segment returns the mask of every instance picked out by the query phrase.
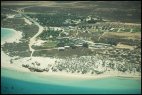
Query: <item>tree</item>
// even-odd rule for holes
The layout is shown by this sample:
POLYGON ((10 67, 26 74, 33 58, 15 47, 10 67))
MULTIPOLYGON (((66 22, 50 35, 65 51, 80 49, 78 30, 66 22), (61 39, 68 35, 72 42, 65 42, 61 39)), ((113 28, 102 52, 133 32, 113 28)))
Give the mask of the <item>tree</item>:
POLYGON ((83 43, 83 47, 88 48, 89 47, 88 43, 83 43))
POLYGON ((82 73, 82 74, 86 74, 87 72, 87 70, 83 70, 82 73))
POLYGON ((59 43, 58 42, 57 47, 64 47, 65 43, 61 42, 63 43, 59 43))
POLYGON ((118 64, 118 69, 117 67, 118 70, 124 72, 128 70, 125 68, 126 67, 120 64, 118 64))

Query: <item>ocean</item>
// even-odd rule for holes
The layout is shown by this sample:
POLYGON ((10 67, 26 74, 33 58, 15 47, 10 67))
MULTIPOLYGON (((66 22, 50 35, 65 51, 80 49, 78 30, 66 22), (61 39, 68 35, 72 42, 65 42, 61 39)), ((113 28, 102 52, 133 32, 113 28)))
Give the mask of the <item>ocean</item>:
POLYGON ((14 30, 12 30, 9 28, 1 28, 1 41, 5 41, 8 37, 9 38, 15 34, 14 30))
MULTIPOLYGON (((31 94, 29 93, 36 94, 77 94, 141 94, 141 81, 140 79, 126 78, 114 77, 98 79, 76 80, 67 80, 54 76, 55 77, 50 77, 36 76, 36 74, 29 73, 25 73, 17 71, 6 69, 1 68, 1 93, 4 94, 31 94)), ((1 28, 1 41, 12 36, 14 32, 13 31, 5 28, 1 28)))
POLYGON ((11 94, 9 93, 16 94, 20 94, 24 93, 25 94, 29 93, 38 94, 46 94, 44 93, 51 94, 140 94, 141 92, 141 83, 140 79, 134 79, 126 78, 114 77, 98 79, 76 80, 63 80, 59 77, 53 76, 55 77, 47 77, 35 76, 35 74, 29 73, 24 73, 12 70, 5 69, 1 69, 1 88, 2 94, 11 94))

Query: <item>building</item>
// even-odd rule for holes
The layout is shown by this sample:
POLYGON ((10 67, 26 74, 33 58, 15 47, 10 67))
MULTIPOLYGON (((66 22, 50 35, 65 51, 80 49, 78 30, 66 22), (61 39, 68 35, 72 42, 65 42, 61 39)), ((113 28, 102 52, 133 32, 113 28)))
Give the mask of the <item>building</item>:
POLYGON ((65 49, 65 47, 58 47, 59 52, 60 51, 64 51, 65 49))
POLYGON ((64 46, 65 48, 69 48, 71 46, 64 46))

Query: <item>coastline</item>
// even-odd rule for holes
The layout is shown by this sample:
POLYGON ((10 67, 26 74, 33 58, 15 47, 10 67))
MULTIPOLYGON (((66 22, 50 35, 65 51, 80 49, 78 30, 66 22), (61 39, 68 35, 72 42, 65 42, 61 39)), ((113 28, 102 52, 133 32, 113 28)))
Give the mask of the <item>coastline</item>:
POLYGON ((7 40, 2 41, 1 39, 1 44, 2 46, 5 42, 9 43, 13 43, 14 42, 19 43, 21 41, 19 41, 22 37, 22 32, 20 31, 16 31, 15 29, 9 28, 2 28, 1 26, 1 29, 6 29, 10 30, 14 32, 11 37, 6 39, 7 40))
POLYGON ((75 73, 59 72, 32 72, 29 70, 25 68, 24 68, 21 66, 20 65, 18 66, 11 64, 6 64, 8 65, 3 65, 2 64, 1 69, 6 69, 19 72, 24 73, 28 73, 41 77, 54 77, 58 78, 62 80, 82 80, 95 79, 93 80, 98 79, 100 79, 112 77, 128 78, 137 79, 141 79, 141 76, 137 75, 129 74, 120 74, 122 73, 116 74, 116 72, 111 73, 111 74, 108 72, 104 74, 97 75, 83 74, 75 73))
POLYGON ((19 88, 21 88, 19 93, 23 92, 21 91, 28 93, 33 89, 34 91, 34 93, 39 93, 39 91, 34 90, 36 89, 38 90, 40 86, 40 94, 41 93, 49 93, 49 92, 52 93, 56 90, 54 89, 59 90, 56 92, 65 93, 63 92, 70 93, 73 91, 73 93, 77 93, 79 91, 77 90, 82 91, 78 93, 82 93, 102 93, 109 93, 110 90, 110 93, 140 93, 141 89, 140 85, 141 81, 136 79, 122 78, 112 77, 104 78, 96 80, 92 79, 84 80, 80 79, 76 80, 70 79, 68 76, 68 79, 66 79, 62 76, 58 77, 59 76, 43 76, 39 74, 37 76, 36 73, 30 72, 32 73, 22 73, 18 71, 12 71, 8 69, 2 71, 4 76, 2 76, 3 84, 9 84, 9 88, 10 90, 12 86, 13 88, 14 86, 15 92, 12 93, 14 93, 18 90, 19 92, 19 88), (48 91, 47 90, 47 89, 51 89, 48 91), (19 84, 19 86, 17 85, 15 84, 19 84), (68 91, 66 91, 66 90, 68 89, 68 91), (133 90, 130 90, 131 89, 133 90), (121 92, 118 92, 119 91, 121 92))
MULTIPOLYGON (((81 75, 74 74, 60 73, 61 72, 56 73, 52 72, 48 73, 42 72, 43 73, 33 72, 27 71, 23 69, 24 70, 17 70, 10 68, 2 68, 3 71, 2 76, 3 77, 11 79, 23 81, 27 82, 36 83, 47 85, 57 85, 71 87, 84 87, 84 84, 86 88, 94 88, 92 89, 98 88, 98 85, 100 89, 105 87, 99 86, 99 84, 95 82, 99 81, 103 81, 112 79, 113 80, 113 79, 121 81, 123 81, 123 82, 128 80, 136 82, 137 84, 140 83, 141 77, 134 78, 130 77, 127 78, 114 76, 110 75, 104 75, 104 74, 100 76, 101 75, 97 76, 81 75), (93 85, 92 83, 93 81, 93 85)), ((118 84, 117 82, 116 85, 114 81, 112 81, 113 83, 110 87, 110 89, 113 85, 115 88, 117 83, 118 84)), ((128 86, 122 84, 124 88, 129 88, 129 86, 128 86)), ((134 88, 132 87, 130 85, 130 88, 134 88)), ((106 84, 108 84, 107 82, 106 84)))
MULTIPOLYGON (((1 50, 2 51, 1 56, 4 56, 1 62, 2 64, 1 63, 1 68, 6 68, 10 70, 16 70, 14 71, 29 73, 34 74, 40 76, 55 76, 59 77, 63 79, 70 80, 75 80, 80 79, 78 80, 82 79, 80 80, 84 79, 82 80, 89 79, 97 79, 111 77, 121 77, 136 78, 140 79, 141 77, 141 75, 136 74, 124 73, 116 71, 106 72, 102 74, 99 75, 95 74, 92 75, 87 73, 87 74, 72 73, 62 72, 50 72, 52 71, 46 72, 32 72, 26 68, 24 68, 23 69, 22 64, 17 64, 21 61, 22 62, 28 63, 29 62, 30 64, 30 61, 26 61, 31 58, 29 57, 28 57, 24 59, 25 58, 18 60, 20 61, 12 64, 10 64, 10 60, 14 58, 15 57, 11 57, 7 55, 1 50)), ((15 31, 13 36, 12 37, 7 39, 6 42, 11 42, 9 43, 15 42, 19 42, 19 41, 22 37, 22 34, 19 32, 13 29, 11 29, 9 30, 15 31), (19 36, 20 34, 21 36, 19 36)), ((41 60, 47 61, 51 62, 53 64, 55 60, 48 58, 50 59, 45 58, 47 60, 44 60, 44 58, 45 57, 33 57, 31 61, 33 62, 38 60, 39 61, 43 61, 41 60)), ((42 62, 46 64, 42 64, 43 66, 43 67, 48 64, 45 62, 42 62)), ((2 43, 1 44, 1 45, 5 43, 4 42, 2 43)))

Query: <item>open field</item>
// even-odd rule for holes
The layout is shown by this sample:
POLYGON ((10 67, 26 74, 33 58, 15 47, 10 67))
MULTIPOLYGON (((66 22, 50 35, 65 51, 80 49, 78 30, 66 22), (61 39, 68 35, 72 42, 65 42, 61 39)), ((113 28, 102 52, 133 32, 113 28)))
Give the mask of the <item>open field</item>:
POLYGON ((127 45, 119 43, 120 44, 117 44, 116 48, 123 48, 133 50, 134 46, 127 45))
POLYGON ((125 32, 121 33, 123 32, 105 32, 102 37, 103 38, 109 38, 113 37, 114 38, 127 39, 131 39, 136 40, 134 39, 138 40, 141 40, 141 33, 139 32, 135 33, 125 32))

